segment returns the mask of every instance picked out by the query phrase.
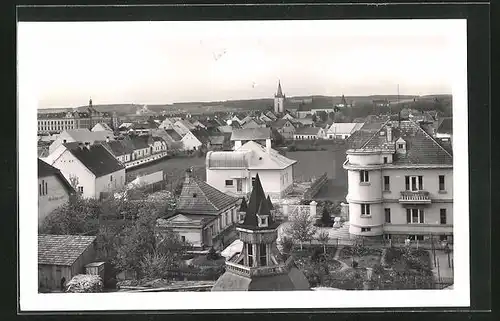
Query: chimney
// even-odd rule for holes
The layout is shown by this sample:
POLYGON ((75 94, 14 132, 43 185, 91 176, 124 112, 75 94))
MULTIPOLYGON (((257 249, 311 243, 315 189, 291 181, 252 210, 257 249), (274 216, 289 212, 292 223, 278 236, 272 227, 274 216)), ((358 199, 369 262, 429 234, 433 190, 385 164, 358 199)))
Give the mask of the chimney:
POLYGON ((266 150, 269 154, 270 152, 272 147, 271 144, 271 140, 272 139, 268 138, 266 140, 266 150))
POLYGON ((235 150, 241 147, 242 145, 242 144, 241 140, 236 140, 234 144, 235 144, 234 146, 234 150, 235 150))
POLYGON ((390 123, 388 123, 386 127, 387 135, 387 142, 392 142, 392 124, 390 123))

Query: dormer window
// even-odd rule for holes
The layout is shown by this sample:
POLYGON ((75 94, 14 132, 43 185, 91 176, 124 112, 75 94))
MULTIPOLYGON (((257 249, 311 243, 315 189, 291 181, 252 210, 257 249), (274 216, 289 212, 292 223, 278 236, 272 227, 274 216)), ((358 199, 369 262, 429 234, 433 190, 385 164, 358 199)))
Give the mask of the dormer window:
POLYGON ((261 227, 267 227, 268 225, 268 217, 266 216, 258 216, 258 226, 261 227))

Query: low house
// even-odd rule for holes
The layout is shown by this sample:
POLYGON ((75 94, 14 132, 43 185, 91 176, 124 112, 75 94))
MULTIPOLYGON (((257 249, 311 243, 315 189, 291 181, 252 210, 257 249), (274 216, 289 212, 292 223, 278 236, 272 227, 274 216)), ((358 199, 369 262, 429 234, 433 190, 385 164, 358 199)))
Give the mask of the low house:
POLYGON ((76 186, 76 191, 86 198, 100 198, 105 196, 110 192, 117 189, 121 189, 125 183, 125 166, 112 155, 105 147, 100 144, 85 144, 73 142, 75 143, 66 143, 62 145, 51 155, 49 164, 60 170, 66 179, 70 182, 72 186, 76 186))
POLYGON ((201 180, 192 176, 191 170, 187 170, 181 193, 178 200, 175 214, 168 218, 157 220, 157 226, 160 236, 162 228, 168 228, 179 234, 182 241, 188 242, 194 247, 200 249, 204 249, 212 247, 217 248, 223 248, 225 235, 238 221, 237 209, 239 200, 220 191, 201 180))
POLYGON ((130 131, 138 135, 146 134, 150 134, 153 130, 157 128, 157 126, 155 122, 153 121, 149 122, 141 123, 134 123, 132 127, 131 126, 130 131))
POLYGON ((174 123, 174 128, 179 134, 183 136, 188 133, 188 132, 196 129, 196 127, 191 123, 187 120, 179 120, 174 123))
POLYGON ((324 139, 326 138, 326 134, 324 129, 320 127, 299 127, 301 128, 297 128, 294 134, 294 139, 297 140, 311 140, 324 139))
POLYGON ((293 124, 290 120, 286 119, 280 119, 272 123, 270 127, 278 132, 285 139, 293 139, 293 136, 296 130, 295 126, 293 124))
POLYGON ((303 118, 297 118, 291 121, 297 127, 310 127, 314 126, 314 122, 311 116, 310 115, 303 118))
POLYGON ((288 158, 282 155, 277 151, 271 148, 271 142, 269 138, 265 146, 252 141, 250 141, 233 151, 221 151, 217 152, 213 151, 208 152, 206 158, 206 179, 207 183, 223 192, 236 197, 248 196, 251 191, 252 185, 256 175, 259 174, 261 180, 267 192, 276 197, 282 197, 288 193, 293 187, 293 166, 297 161, 288 158))
POLYGON ((352 135, 355 132, 361 128, 364 124, 365 123, 333 123, 327 130, 327 135, 329 139, 346 139, 352 135))
POLYGON ((109 125, 105 123, 97 123, 92 129, 91 131, 94 132, 101 131, 105 131, 111 133, 112 136, 113 131, 109 125))
POLYGON ((250 117, 246 117, 248 118, 245 118, 244 122, 241 126, 242 128, 247 129, 252 129, 266 127, 266 123, 260 119, 256 117, 255 117, 248 119, 250 117))
POLYGON ((265 123, 268 123, 273 121, 276 119, 271 118, 264 113, 260 113, 262 114, 259 117, 259 119, 265 123))
POLYGON ((93 144, 93 143, 98 142, 110 140, 114 140, 113 134, 107 131, 97 131, 93 132, 87 129, 80 129, 64 130, 58 137, 49 147, 49 154, 51 154, 60 146, 65 143, 69 143, 73 142, 93 144))
POLYGON ((278 118, 273 112, 269 110, 270 111, 268 111, 264 114, 273 121, 276 121, 278 118))
POLYGON ((262 144, 266 144, 268 140, 272 140, 272 133, 270 128, 257 128, 253 129, 245 129, 233 130, 231 136, 230 140, 234 145, 234 149, 237 149, 247 142, 252 141, 262 144))
POLYGON ((133 123, 129 122, 125 122, 121 124, 118 128, 119 131, 123 133, 124 132, 128 132, 132 129, 133 125, 133 123))
POLYGON ((122 141, 134 150, 133 151, 131 155, 131 161, 147 157, 151 155, 151 148, 149 140, 150 136, 132 136, 134 137, 126 138, 122 141))
POLYGON ((47 216, 56 209, 68 202, 71 195, 75 194, 75 191, 69 182, 58 169, 39 159, 38 160, 38 193, 39 191, 38 200, 38 224, 40 225, 47 216))
POLYGON ((185 151, 198 150, 204 144, 192 133, 194 132, 188 131, 182 137, 181 141, 183 148, 185 151))
POLYGON ((151 145, 152 153, 154 154, 158 153, 165 152, 168 150, 168 146, 166 141, 162 138, 157 136, 151 136, 151 145))
POLYGON ((96 256, 96 236, 66 235, 52 235, 40 234, 38 237, 38 275, 39 289, 52 290, 60 289, 77 274, 85 274, 85 266, 95 260, 96 256))
POLYGON ((176 143, 181 144, 182 136, 174 129, 166 129, 165 131, 168 136, 169 136, 171 141, 174 143, 176 143))
POLYGON ((207 130, 203 128, 200 127, 190 132, 199 140, 199 142, 202 144, 201 147, 208 147, 208 146, 210 142, 210 132, 207 130))

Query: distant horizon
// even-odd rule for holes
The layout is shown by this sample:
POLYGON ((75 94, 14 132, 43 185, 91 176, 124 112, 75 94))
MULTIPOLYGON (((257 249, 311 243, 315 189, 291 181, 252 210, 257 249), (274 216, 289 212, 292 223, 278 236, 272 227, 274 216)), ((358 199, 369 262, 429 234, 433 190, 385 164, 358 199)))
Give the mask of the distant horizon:
MULTIPOLYGON (((150 106, 157 106, 181 104, 195 104, 200 103, 204 104, 213 103, 221 103, 235 101, 269 100, 273 100, 274 97, 246 98, 241 98, 222 100, 200 101, 179 101, 164 103, 160 103, 124 102, 112 102, 100 103, 95 101, 94 98, 90 97, 86 104, 81 104, 69 106, 42 107, 38 106, 38 109, 59 109, 78 108, 88 106, 89 99, 92 99, 92 105, 95 106, 127 105, 150 106)), ((412 94, 404 94, 400 93, 399 96, 404 97, 414 97, 437 96, 452 96, 451 93, 442 93, 426 93, 418 95, 412 94)), ((317 95, 313 94, 309 95, 301 95, 289 96, 285 94, 287 99, 316 97, 326 97, 339 98, 343 95, 317 95)), ((370 94, 368 95, 345 95, 344 94, 345 98, 360 97, 366 97, 379 96, 383 97, 390 96, 397 96, 397 94, 370 94)))
POLYGON ((120 22, 20 22, 18 30, 18 63, 31 72, 31 80, 36 89, 39 109, 66 108, 85 105, 91 96, 95 104, 114 104, 118 101, 128 104, 145 104, 150 105, 189 102, 207 102, 272 98, 280 80, 285 96, 370 96, 380 92, 396 94, 398 85, 402 96, 409 92, 416 96, 452 93, 453 60, 448 58, 454 55, 453 22, 442 20, 336 20, 304 21, 283 20, 279 21, 222 21, 120 22))

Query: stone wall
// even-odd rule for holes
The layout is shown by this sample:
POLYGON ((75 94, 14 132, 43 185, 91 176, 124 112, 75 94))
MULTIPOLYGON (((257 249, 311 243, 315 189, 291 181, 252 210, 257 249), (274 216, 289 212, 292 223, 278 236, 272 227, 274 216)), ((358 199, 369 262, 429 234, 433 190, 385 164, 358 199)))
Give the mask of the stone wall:
POLYGON ((326 183, 327 181, 327 174, 326 171, 323 175, 318 178, 312 183, 310 188, 305 192, 303 197, 305 200, 309 200, 313 198, 326 183))

